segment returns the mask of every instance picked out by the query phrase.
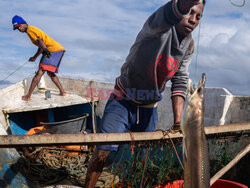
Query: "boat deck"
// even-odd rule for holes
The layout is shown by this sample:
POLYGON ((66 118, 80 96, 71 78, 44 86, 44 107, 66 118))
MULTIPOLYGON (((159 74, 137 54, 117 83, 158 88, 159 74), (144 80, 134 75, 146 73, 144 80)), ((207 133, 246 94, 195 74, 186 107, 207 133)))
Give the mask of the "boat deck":
POLYGON ((10 107, 6 106, 2 110, 6 113, 11 113, 29 111, 39 110, 53 108, 67 106, 81 104, 89 103, 90 101, 83 97, 72 93, 68 93, 64 96, 59 95, 59 91, 50 91, 51 97, 52 98, 46 99, 45 96, 45 91, 36 91, 36 92, 32 94, 31 99, 30 101, 25 101, 21 100, 21 95, 19 100, 14 104, 16 105, 8 106, 10 107))

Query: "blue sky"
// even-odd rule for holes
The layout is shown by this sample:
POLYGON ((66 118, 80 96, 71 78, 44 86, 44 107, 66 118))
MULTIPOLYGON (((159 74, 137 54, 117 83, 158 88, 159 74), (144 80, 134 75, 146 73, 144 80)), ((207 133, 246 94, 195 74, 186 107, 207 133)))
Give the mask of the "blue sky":
MULTIPOLYGON (((13 31, 11 21, 12 17, 17 14, 23 17, 29 24, 40 28, 65 47, 67 51, 66 52, 61 65, 59 76, 65 76, 69 77, 114 82, 115 78, 119 75, 121 66, 124 62, 130 47, 133 43, 144 22, 150 14, 166 2, 165 0, 63 0, 44 0, 40 1, 32 0, 1 0, 0 3, 0 68, 0 81, 23 64, 36 52, 37 48, 30 41, 27 35, 17 31, 13 31)), ((232 5, 229 0, 207 0, 204 16, 201 22, 198 59, 195 79, 196 50, 190 68, 190 76, 192 80, 198 80, 202 72, 206 72, 207 77, 206 87, 223 87, 229 90, 232 94, 250 96, 250 34, 250 5, 247 0, 244 7, 240 8, 232 5)), ((39 57, 36 62, 29 62, 7 80, 13 83, 19 81, 33 74, 39 61, 39 57)), ((194 31, 193 35, 197 48, 198 28, 194 31)), ((233 0, 236 4, 242 1, 233 0)))

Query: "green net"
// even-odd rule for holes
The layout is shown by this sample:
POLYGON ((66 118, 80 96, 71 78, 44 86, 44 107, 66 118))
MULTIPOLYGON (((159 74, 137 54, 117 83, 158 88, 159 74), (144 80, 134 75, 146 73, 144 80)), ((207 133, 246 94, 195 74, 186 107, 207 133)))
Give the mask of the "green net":
MULTIPOLYGON (((113 175, 119 177, 119 183, 112 186, 125 187, 156 187, 160 185, 166 185, 177 180, 183 180, 184 172, 174 150, 175 147, 182 162, 182 141, 179 139, 174 139, 174 147, 170 141, 166 141, 157 143, 147 144, 136 146, 133 152, 131 151, 131 147, 127 145, 121 146, 117 154, 114 158, 114 161, 110 168, 113 175)), ((249 134, 241 134, 241 133, 236 136, 225 135, 225 137, 220 135, 208 137, 209 148, 210 166, 210 176, 211 177, 225 166, 243 149, 250 143, 249 134)), ((233 176, 226 173, 225 177, 233 176)))
MULTIPOLYGON (((95 187, 157 187, 168 184, 176 180, 183 180, 183 175, 184 173, 180 163, 182 160, 182 138, 178 139, 173 139, 174 146, 169 139, 162 140, 153 142, 135 143, 120 145, 118 152, 111 153, 106 163, 106 165, 95 187), (180 162, 177 157, 176 152, 177 152, 180 158, 180 162)), ((26 152, 22 152, 25 162, 23 165, 26 175, 30 180, 38 182, 42 184, 57 184, 64 179, 70 180, 72 184, 76 185, 83 186, 85 181, 88 163, 92 155, 92 149, 84 152, 80 152, 76 155, 69 151, 60 150, 60 148, 52 148, 33 147, 27 148, 26 152)), ((210 176, 212 176, 231 161, 246 145, 250 143, 249 134, 241 134, 237 136, 232 136, 220 137, 212 136, 208 137, 210 157, 210 176)))
MULTIPOLYGON (((158 144, 146 144, 135 147, 134 152, 130 149, 129 145, 125 145, 121 146, 117 155, 119 160, 116 159, 112 165, 111 170, 112 174, 119 177, 119 185, 126 187, 128 186, 133 187, 151 187, 162 184, 165 184, 174 180, 183 179, 182 175, 183 171, 172 146, 169 142, 166 142, 158 144)), ((181 154, 181 142, 176 142, 175 147, 178 153, 181 154)))

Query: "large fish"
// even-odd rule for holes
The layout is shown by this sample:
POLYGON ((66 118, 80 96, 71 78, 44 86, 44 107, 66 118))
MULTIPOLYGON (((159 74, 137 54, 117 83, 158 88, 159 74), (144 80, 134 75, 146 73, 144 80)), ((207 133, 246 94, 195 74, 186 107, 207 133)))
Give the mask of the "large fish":
POLYGON ((181 127, 183 135, 183 149, 184 171, 184 188, 210 188, 209 160, 209 156, 208 145, 205 134, 203 125, 204 121, 204 98, 205 76, 204 72, 198 86, 195 90, 191 90, 192 94, 189 98, 185 109, 181 127))

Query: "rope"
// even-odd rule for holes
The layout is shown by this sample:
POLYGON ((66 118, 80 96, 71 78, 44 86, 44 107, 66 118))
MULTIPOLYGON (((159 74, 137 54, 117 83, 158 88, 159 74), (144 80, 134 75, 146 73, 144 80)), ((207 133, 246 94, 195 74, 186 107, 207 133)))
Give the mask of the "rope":
POLYGON ((232 0, 229 0, 231 4, 237 7, 243 7, 245 4, 245 0, 242 1, 242 4, 237 4, 232 2, 232 0))
MULTIPOLYGON (((197 68, 198 62, 199 48, 200 34, 201 24, 201 20, 203 19, 201 19, 200 20, 198 32, 197 48, 196 55, 195 66, 194 81, 194 86, 195 86, 197 74, 197 68)), ((201 4, 201 11, 203 8, 203 1, 201 4)), ((201 13, 201 17, 202 18, 203 14, 203 10, 201 13)))
POLYGON ((171 138, 167 132, 166 133, 168 136, 171 142, 177 157, 180 164, 183 170, 184 170, 183 164, 182 163, 180 159, 175 146, 171 138))
POLYGON ((25 168, 25 172, 29 179, 36 177, 36 180, 45 184, 57 183, 68 176, 72 178, 76 182, 79 184, 83 184, 81 178, 86 176, 87 169, 87 165, 90 157, 91 153, 77 152, 75 154, 64 150, 64 148, 44 148, 41 147, 37 148, 24 148, 25 153, 24 154, 28 168, 25 168))
POLYGON ((140 188, 142 188, 142 185, 145 171, 147 163, 148 152, 149 148, 147 146, 146 154, 145 163, 144 164, 143 173, 141 179, 140 188))
MULTIPOLYGON (((193 86, 195 87, 196 80, 197 74, 198 57, 199 53, 199 49, 200 35, 201 25, 201 21, 202 19, 201 19, 199 25, 198 34, 197 47, 195 67, 194 79, 194 83, 193 86)), ((246 0, 243 0, 242 3, 243 4, 237 4, 232 2, 234 1, 230 0, 229 0, 231 4, 237 7, 243 7, 245 4, 246 0)), ((201 10, 202 10, 204 6, 202 1, 201 6, 201 10)), ((201 12, 201 18, 202 18, 203 14, 203 12, 201 12)))
POLYGON ((15 71, 11 73, 3 79, 0 81, 0 83, 4 81, 16 72, 21 69, 24 65, 28 63, 30 61, 26 61, 25 63, 18 67, 15 71))
POLYGON ((135 142, 133 133, 130 131, 129 132, 131 139, 131 143, 130 148, 132 155, 134 154, 135 142))
POLYGON ((170 140, 174 150, 176 154, 178 160, 183 170, 184 170, 183 164, 182 163, 180 159, 177 151, 172 139, 169 135, 168 133, 168 129, 167 131, 165 130, 158 129, 155 131, 159 130, 162 131, 164 137, 167 135, 168 136, 170 140))

